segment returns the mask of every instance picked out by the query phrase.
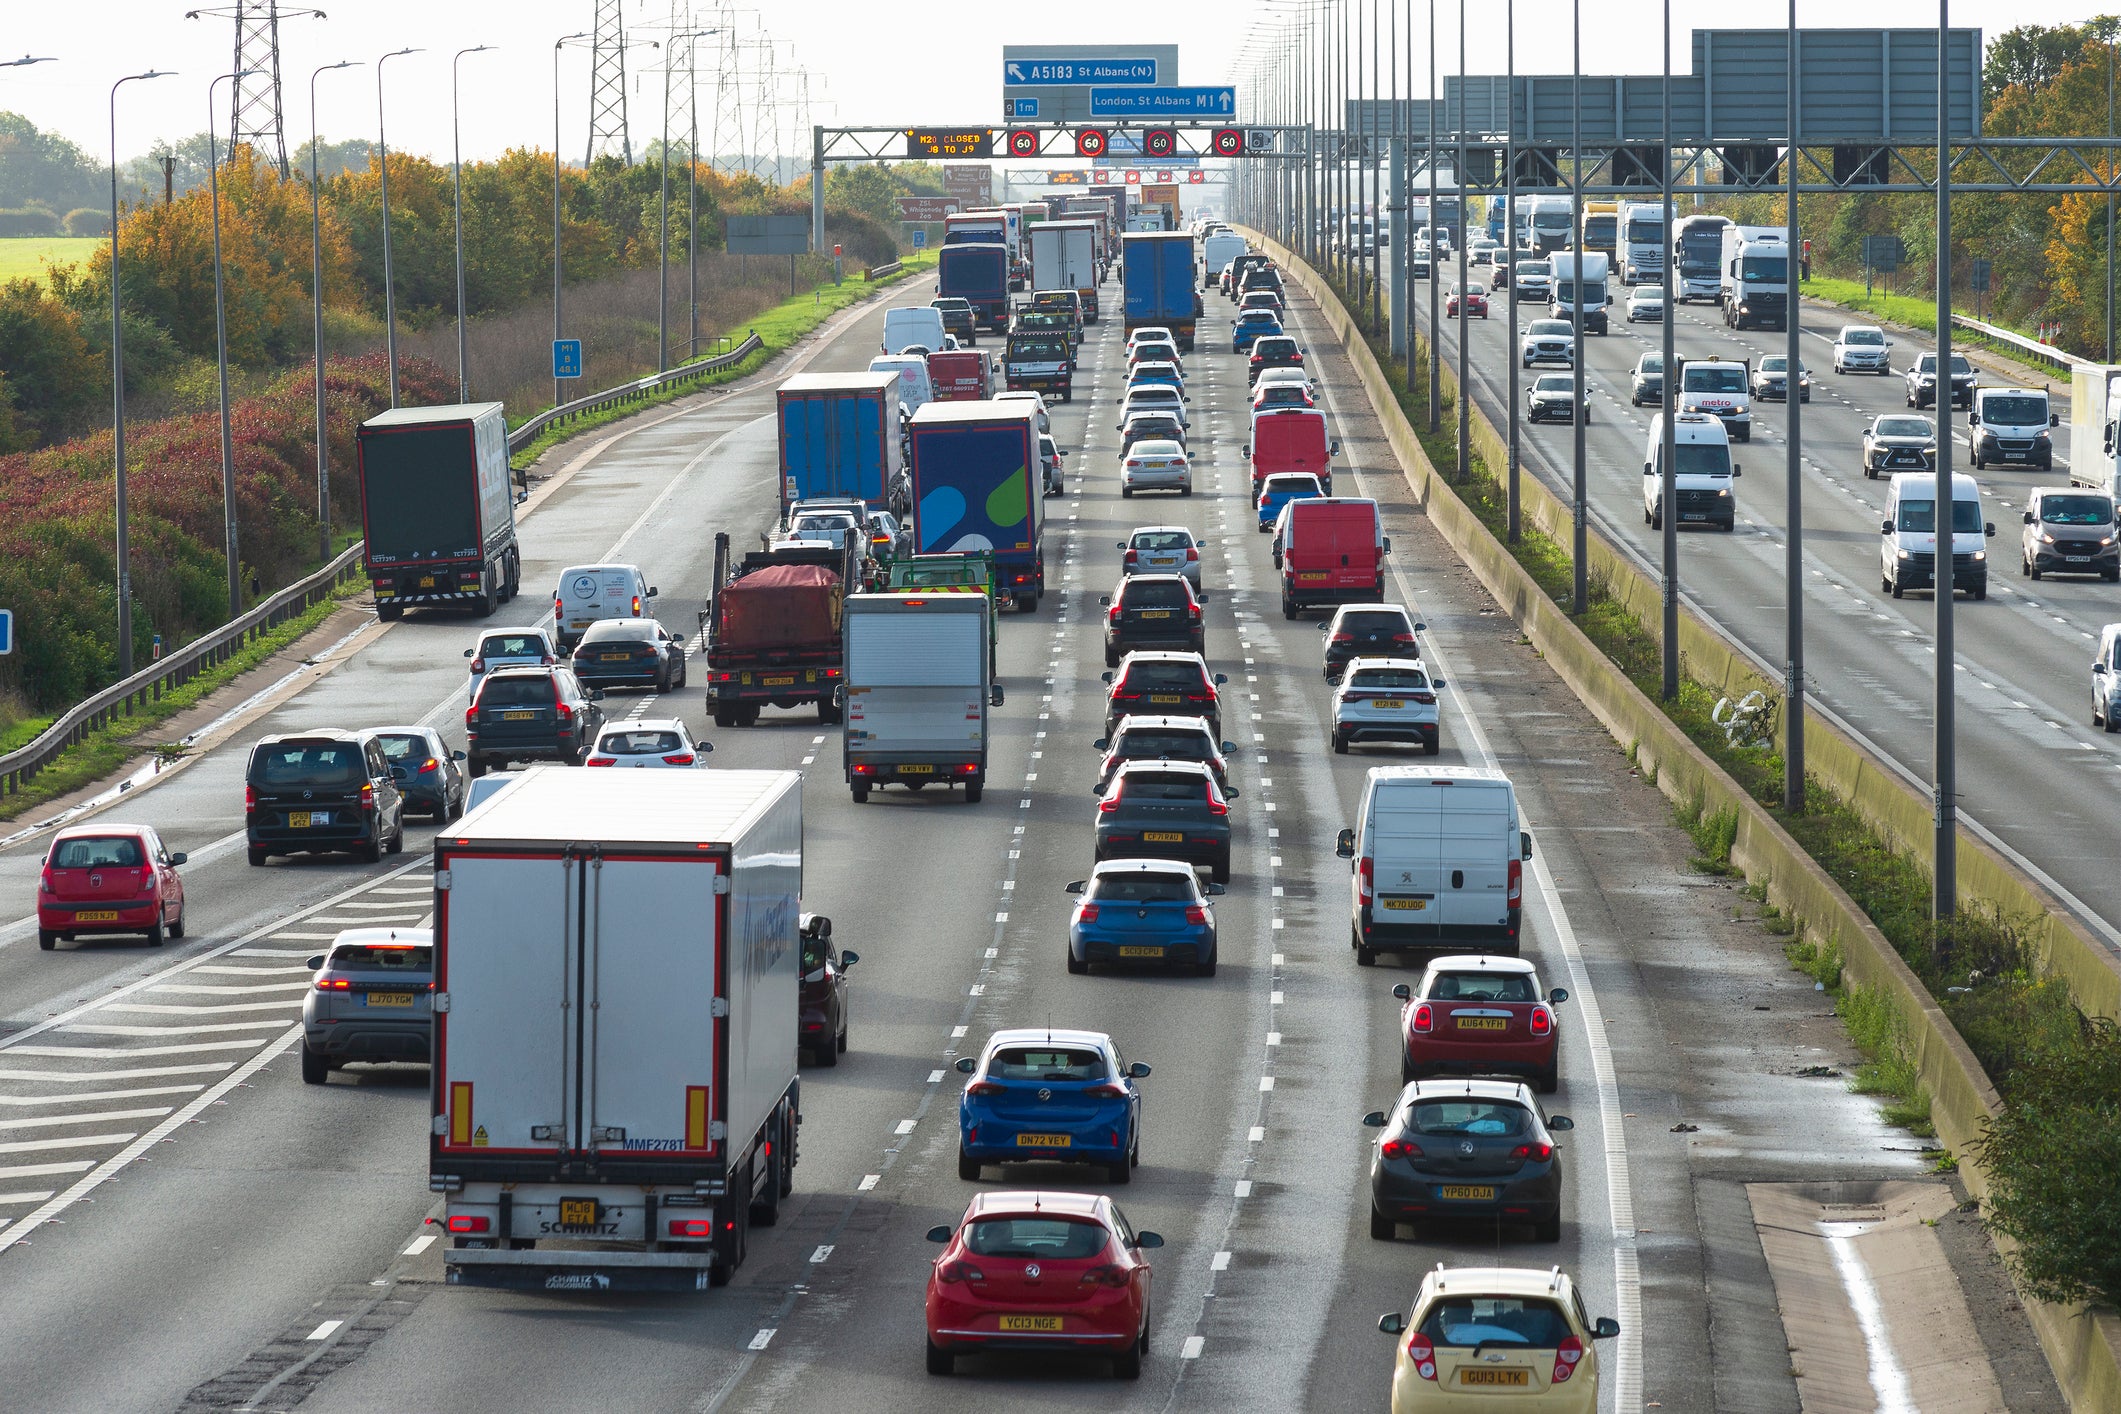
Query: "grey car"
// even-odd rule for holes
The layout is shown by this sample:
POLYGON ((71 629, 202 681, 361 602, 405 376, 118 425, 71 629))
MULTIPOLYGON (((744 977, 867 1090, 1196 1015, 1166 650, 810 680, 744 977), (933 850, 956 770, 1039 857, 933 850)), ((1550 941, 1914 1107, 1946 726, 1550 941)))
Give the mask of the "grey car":
POLYGON ((1105 788, 1098 791, 1094 854, 1096 861, 1139 858, 1175 859, 1209 869, 1214 882, 1227 883, 1231 873, 1231 832, 1228 801, 1239 795, 1236 789, 1223 790, 1210 767, 1202 762, 1133 760, 1123 763, 1105 788))
POLYGON ((1639 407, 1649 403, 1662 403, 1664 392, 1663 359, 1661 353, 1651 352, 1640 356, 1630 373, 1631 405, 1639 407))
POLYGON ((432 1033, 433 933, 429 929, 373 927, 339 932, 327 953, 309 958, 308 965, 315 975, 305 995, 303 1009, 302 1079, 309 1085, 326 1084, 330 1072, 349 1062, 430 1062, 432 1033))
POLYGON ((1861 450, 1864 473, 1868 480, 1907 471, 1934 470, 1937 447, 1935 424, 1928 418, 1903 414, 1889 414, 1877 417, 1863 435, 1861 450))
POLYGON ((1538 1242, 1559 1241, 1563 1179, 1560 1150, 1552 1135, 1574 1129, 1567 1115, 1544 1116, 1529 1087, 1516 1081, 1434 1078, 1406 1084, 1392 1111, 1366 1114, 1363 1123, 1379 1131, 1370 1166, 1372 1238, 1392 1241, 1399 1225, 1473 1218, 1489 1231, 1499 1222, 1529 1223, 1538 1242))
POLYGON ((1202 563, 1200 553, 1206 542, 1198 538, 1186 527, 1165 525, 1136 528, 1127 539, 1116 543, 1124 554, 1122 575, 1149 573, 1177 573, 1187 578, 1198 592, 1201 587, 1202 563))
POLYGON ((458 763, 465 759, 465 753, 449 749, 435 730, 417 726, 388 726, 374 730, 407 809, 420 809, 439 822, 455 820, 464 812, 467 780, 458 763))

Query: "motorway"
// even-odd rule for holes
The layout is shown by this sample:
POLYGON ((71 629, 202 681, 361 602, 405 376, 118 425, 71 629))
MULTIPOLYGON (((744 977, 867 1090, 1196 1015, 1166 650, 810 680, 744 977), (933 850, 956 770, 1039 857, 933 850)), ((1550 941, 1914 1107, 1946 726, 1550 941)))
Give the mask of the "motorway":
MULTIPOLYGON (((1442 760, 1508 769, 1539 847, 1527 892, 1525 953, 1573 997, 1562 1009, 1563 1088, 1546 1106, 1575 1119, 1559 1245, 1450 1230, 1384 1244, 1368 1237, 1365 1113, 1397 1091, 1395 965, 1357 970, 1348 945, 1347 868, 1331 851, 1382 748, 1329 753, 1315 624, 1281 620, 1269 561, 1248 506, 1242 364, 1228 352, 1229 304, 1213 294, 1191 375, 1197 495, 1154 503, 1117 497, 1120 329, 1108 319, 1085 340, 1075 402, 1052 409, 1070 485, 1049 507, 1051 591, 1038 612, 1002 623, 1003 707, 985 802, 887 790, 856 808, 838 771, 838 741, 808 714, 770 712, 756 729, 712 731, 696 688, 667 700, 613 696, 613 716, 680 710, 723 765, 805 771, 806 907, 835 918, 835 941, 858 951, 849 1053, 834 1071, 807 1073, 796 1197, 725 1290, 612 1299, 443 1286, 425 1179, 426 1072, 417 1066, 358 1068, 304 1087, 292 1052, 306 956, 344 925, 424 919, 431 907, 424 824, 399 860, 244 864, 238 849, 243 744, 259 733, 312 725, 429 721, 460 743, 468 622, 420 614, 344 645, 342 663, 122 809, 190 853, 191 936, 152 954, 130 941, 31 949, 17 929, 0 939, 0 1403, 34 1411, 632 1407, 655 1410, 1187 1409, 1348 1409, 1382 1404, 1393 1347, 1374 1327, 1437 1261, 1563 1265, 1624 1335, 1604 1346, 1604 1409, 1796 1410, 1799 1396, 1746 1184, 1920 1177, 1919 1147, 1818 1067, 1849 1064, 1844 1033, 1726 879, 1694 873, 1665 802, 1535 656, 1423 519, 1314 309, 1293 294, 1355 489, 1384 505, 1396 591, 1429 625, 1423 648, 1446 678, 1442 760), (1109 1030, 1131 1059, 1150 1062, 1141 1168, 1123 1203, 1135 1226, 1160 1231, 1151 1355, 1139 1384, 1115 1385, 1097 1366, 969 1360, 947 1381, 920 1365, 928 1226, 956 1220, 974 1187, 955 1177, 955 1059, 996 1027, 1050 1022, 1109 1030), (1220 910, 1221 968, 1214 978, 1066 974, 1067 881, 1086 875, 1102 689, 1096 597, 1110 588, 1126 529, 1179 521, 1208 536, 1209 658, 1234 693, 1235 877, 1220 910)), ((501 616, 534 619, 561 565, 609 558, 643 565, 665 624, 689 632, 709 581, 712 532, 763 529, 774 507, 772 387, 791 372, 861 369, 878 345, 882 308, 847 315, 792 365, 621 428, 538 500, 524 527, 526 596, 501 616)), ((1739 563, 1719 589, 1763 579, 1773 537, 1763 530, 1708 547, 1739 563)), ((0 852, 0 883, 27 905, 40 842, 0 852)), ((1078 1187, 1080 1171, 1028 1167, 1002 1182, 1078 1187)), ((1775 492, 1773 470, 1747 468, 1754 515, 1775 492)))
MULTIPOLYGON (((2095 577, 2021 578, 2019 546, 2027 489, 2068 483, 2069 435, 2064 385, 2054 472, 1970 466, 1963 411, 1953 413, 1955 470, 1975 475, 1996 537, 1988 543, 1990 599, 1958 598, 1955 619, 1959 809, 1974 828, 2048 885, 2097 935, 2121 949, 2121 880, 2112 869, 2110 841, 2121 833, 2120 744, 2090 722, 2089 659, 2103 625, 2121 617, 2121 592, 2095 577)), ((1923 347, 1899 335, 1890 376, 1833 373, 1830 350, 1838 328, 1865 318, 1807 304, 1801 307, 1802 348, 1815 388, 1801 415, 1806 671, 1812 699, 1927 795, 1933 758, 1934 608, 1927 590, 1896 601, 1881 589, 1879 534, 1887 486, 1863 477, 1860 436, 1875 415, 1907 411, 1901 373, 1923 347)), ((1686 530, 1679 541, 1683 600, 1743 645, 1778 682, 1786 660, 1785 583, 1788 414, 1781 404, 1754 402, 1752 442, 1731 448, 1742 470, 1736 535, 1686 530)), ((1662 535, 1643 523, 1641 467, 1654 407, 1631 408, 1629 372, 1641 354, 1661 349, 1660 325, 1625 321, 1625 291, 1616 286, 1609 336, 1587 335, 1587 481, 1592 524, 1656 576, 1662 574, 1662 535)), ((1528 388, 1540 371, 1517 366, 1505 304, 1498 297, 1492 319, 1469 321, 1475 403, 1506 435, 1509 376, 1528 388)), ((1785 332, 1726 329, 1714 305, 1677 305, 1676 355, 1750 359, 1786 352, 1785 332)), ((1522 464, 1568 501, 1572 493, 1573 430, 1564 423, 1523 424, 1522 464)), ((1455 367, 1458 345, 1455 321, 1446 319, 1440 348, 1455 367)), ((1428 330, 1427 290, 1421 289, 1415 311, 1428 330)), ((1519 325, 1546 314, 1543 306, 1518 312, 1519 325)), ((1455 262, 1445 262, 1442 288, 1456 280, 1455 262)), ((1983 386, 2002 382, 1984 370, 1983 386)))

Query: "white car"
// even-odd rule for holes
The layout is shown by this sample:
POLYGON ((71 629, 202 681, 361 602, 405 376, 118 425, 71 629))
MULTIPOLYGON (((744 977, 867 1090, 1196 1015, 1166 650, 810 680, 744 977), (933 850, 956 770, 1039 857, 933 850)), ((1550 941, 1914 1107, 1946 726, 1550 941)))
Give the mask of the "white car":
POLYGON ((606 726, 582 762, 585 767, 668 769, 704 766, 704 756, 713 750, 711 743, 694 744, 685 725, 679 719, 643 719, 606 726))
POLYGON ((1626 305, 1626 317, 1629 323, 1645 320, 1662 322, 1665 310, 1664 291, 1659 285, 1637 285, 1631 290, 1626 305))
POLYGON ((1190 496, 1193 488, 1189 461, 1185 449, 1173 440, 1144 440, 1135 444, 1126 455, 1122 472, 1122 495, 1129 498, 1138 490, 1162 489, 1179 491, 1181 495, 1190 496))
POLYGON ((1376 741, 1418 744, 1432 756, 1440 752, 1440 718, 1436 691, 1446 685, 1443 679, 1431 677, 1420 659, 1361 657, 1351 660, 1333 694, 1332 745, 1336 753, 1345 754, 1352 743, 1376 741))
POLYGON ((1030 401, 1036 406, 1037 410, 1034 422, 1038 431, 1043 434, 1050 434, 1052 429, 1047 406, 1041 394, 1035 390, 1013 390, 997 392, 994 396, 994 401, 1030 401))
POLYGON ((1860 371, 1886 375, 1891 374, 1890 359, 1891 341, 1878 326, 1846 325, 1838 333, 1832 349, 1832 369, 1837 374, 1860 371))
POLYGON ((470 661, 469 693, 467 701, 475 701, 485 674, 497 668, 523 666, 555 666, 558 658, 549 636, 543 628, 487 630, 481 633, 475 645, 463 651, 470 661))
POLYGON ((1202 562, 1200 553, 1206 542, 1198 538, 1186 527, 1173 525, 1139 527, 1117 546, 1124 552, 1122 577, 1139 573, 1178 573, 1190 580, 1197 592, 1201 589, 1202 562))
POLYGON ((1128 417, 1148 410, 1174 414, 1182 424, 1190 428, 1190 421, 1185 412, 1186 397, 1176 388, 1166 385, 1149 385, 1129 389, 1122 399, 1120 421, 1115 430, 1123 430, 1128 417))
POLYGON ((1175 346, 1175 337, 1167 326, 1140 326, 1129 332, 1128 347, 1130 352, 1136 344, 1146 341, 1172 342, 1175 346))
POLYGON ((1543 319, 1529 322, 1520 340, 1519 358, 1523 366, 1529 368, 1538 363, 1558 363, 1566 367, 1573 367, 1575 346, 1573 325, 1569 320, 1543 319))
POLYGON ((1261 388, 1280 384, 1293 385, 1315 393, 1316 389, 1304 367, 1279 367, 1262 370, 1252 384, 1255 395, 1261 388))

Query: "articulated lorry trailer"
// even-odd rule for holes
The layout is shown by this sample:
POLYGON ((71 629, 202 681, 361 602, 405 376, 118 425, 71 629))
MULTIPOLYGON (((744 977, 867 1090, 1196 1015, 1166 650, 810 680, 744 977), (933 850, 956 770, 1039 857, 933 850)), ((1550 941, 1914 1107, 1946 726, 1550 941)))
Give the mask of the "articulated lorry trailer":
POLYGON ((1189 232, 1130 233, 1123 237, 1125 331, 1129 334, 1138 327, 1159 326, 1169 328, 1182 352, 1191 352, 1195 341, 1197 299, 1193 238, 1189 232))
POLYGON ((585 1292, 722 1287, 743 1262, 752 1226, 773 1226, 793 1188, 801 1115, 797 1062, 803 834, 801 775, 791 771, 586 771, 539 766, 443 833, 435 842, 434 1013, 429 1188, 443 1198, 448 1283, 585 1292))
POLYGON ((361 424, 355 438, 364 530, 364 566, 375 595, 379 620, 399 619, 408 605, 464 607, 484 617, 515 596, 520 586, 520 568, 503 403, 485 403, 390 409, 361 424))
POLYGON ((1081 298, 1085 324, 1097 324, 1099 313, 1098 291, 1097 224, 1087 218, 1043 222, 1030 227, 1027 234, 1030 253, 1031 287, 1034 291, 1075 290, 1081 298))

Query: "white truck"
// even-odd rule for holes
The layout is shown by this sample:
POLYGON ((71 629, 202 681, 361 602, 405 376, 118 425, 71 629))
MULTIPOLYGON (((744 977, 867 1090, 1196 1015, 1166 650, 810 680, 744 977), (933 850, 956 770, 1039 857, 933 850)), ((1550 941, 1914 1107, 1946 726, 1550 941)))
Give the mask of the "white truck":
POLYGON ((1031 270, 1031 288, 1036 291, 1075 290, 1081 297, 1085 324, 1098 323, 1098 271, 1095 224, 1087 219, 1066 219, 1032 224, 1027 230, 1031 270))
POLYGON ((1677 398, 1678 410, 1683 413, 1704 413, 1714 415, 1722 421, 1731 440, 1750 442, 1751 367, 1747 360, 1729 360, 1713 355, 1710 359, 1690 359, 1682 362, 1677 398))
POLYGON ((1204 287, 1213 288, 1218 285, 1223 271, 1235 257, 1244 253, 1248 249, 1245 237, 1235 234, 1215 234, 1203 241, 1204 287))
POLYGON ((1618 214, 1618 237, 1622 283, 1629 286, 1662 280, 1666 259, 1666 230, 1662 203, 1622 202, 1618 214))
POLYGON ((1726 326, 1739 329, 1753 327, 1785 330, 1788 311, 1790 260, 1784 228, 1734 225, 1722 227, 1719 267, 1719 301, 1726 326))
POLYGON ((1580 300, 1584 333, 1603 335, 1608 333, 1608 310, 1613 300, 1607 284, 1611 261, 1604 252, 1585 251, 1579 278, 1574 250, 1563 250, 1552 256, 1552 274, 1549 295, 1549 317, 1573 321, 1580 300))
POLYGON ((1570 198, 1563 196, 1539 196, 1532 198, 1526 219, 1527 229, 1520 237, 1520 249, 1527 249, 1534 254, 1544 256, 1566 249, 1571 249, 1576 229, 1570 198))
POLYGON ((843 733, 843 768, 855 803, 866 802, 872 789, 893 782, 917 791, 929 785, 963 785, 967 804, 981 800, 988 758, 988 708, 1002 706, 1004 691, 994 681, 993 603, 986 592, 923 591, 856 595, 845 600, 844 619, 847 647, 847 709, 843 733))
POLYGON ((2070 423, 2069 473, 2072 484, 2093 487, 2115 495, 2121 484, 2121 389, 2121 366, 2081 363, 2074 367, 2070 423))
POLYGON ((715 770, 601 772, 536 767, 438 838, 435 845, 434 1024, 429 1189, 443 1196, 446 1281, 454 1284, 593 1291, 721 1287, 744 1259, 749 1227, 773 1225, 792 1187, 801 1109, 797 1068, 803 826, 799 772, 715 770))

